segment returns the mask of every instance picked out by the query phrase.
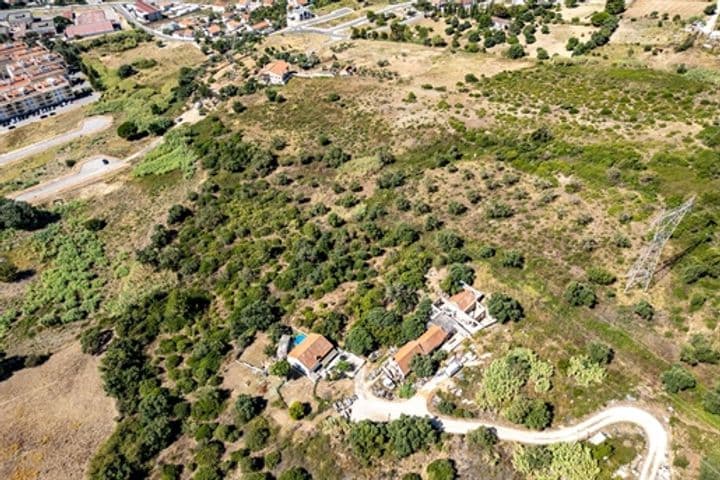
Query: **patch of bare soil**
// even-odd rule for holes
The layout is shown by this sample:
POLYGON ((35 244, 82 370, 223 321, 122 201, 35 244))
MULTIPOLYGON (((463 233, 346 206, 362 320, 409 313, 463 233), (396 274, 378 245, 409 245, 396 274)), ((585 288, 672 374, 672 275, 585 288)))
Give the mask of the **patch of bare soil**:
POLYGON ((81 354, 79 343, 75 342, 54 354, 44 365, 19 371, 0 385, 0 478, 14 480, 48 479, 54 480, 83 478, 85 470, 91 457, 102 441, 106 439, 114 429, 116 412, 113 400, 104 394, 98 369, 99 358, 81 354))

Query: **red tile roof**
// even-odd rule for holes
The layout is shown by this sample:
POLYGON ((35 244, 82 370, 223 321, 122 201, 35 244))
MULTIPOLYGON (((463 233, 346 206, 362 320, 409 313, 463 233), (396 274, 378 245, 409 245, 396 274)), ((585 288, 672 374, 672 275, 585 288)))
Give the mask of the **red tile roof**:
POLYGON ((159 12, 160 11, 156 8, 148 4, 141 0, 136 0, 135 5, 135 9, 147 14, 150 14, 159 12))
POLYGON ((315 333, 310 333, 303 341, 289 352, 288 357, 295 359, 305 367, 309 371, 313 371, 318 365, 334 348, 332 344, 323 336, 315 333))
POLYGON ((69 38, 75 38, 96 35, 113 32, 114 28, 112 22, 106 20, 101 22, 78 25, 72 25, 67 27, 64 34, 69 38))
POLYGON ((290 70, 290 65, 286 61, 280 60, 272 62, 265 66, 263 70, 264 73, 273 74, 279 76, 285 76, 290 70))
POLYGON ((464 312, 467 312, 470 307, 473 306, 476 300, 476 296, 475 293, 467 289, 462 289, 464 290, 450 297, 449 301, 455 304, 458 308, 464 312))
POLYGON ((425 355, 429 354, 440 346, 446 339, 449 335, 440 327, 433 324, 418 339, 410 341, 399 349, 393 357, 404 376, 410 372, 412 359, 415 355, 425 355))

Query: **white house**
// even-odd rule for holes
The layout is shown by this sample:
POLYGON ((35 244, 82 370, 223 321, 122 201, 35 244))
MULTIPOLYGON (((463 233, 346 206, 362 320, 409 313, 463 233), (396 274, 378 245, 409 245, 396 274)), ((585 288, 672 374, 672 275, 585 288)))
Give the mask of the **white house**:
POLYGON ((263 82, 270 85, 284 85, 288 81, 292 74, 291 68, 290 64, 282 60, 278 60, 270 63, 265 66, 260 73, 260 77, 263 82))

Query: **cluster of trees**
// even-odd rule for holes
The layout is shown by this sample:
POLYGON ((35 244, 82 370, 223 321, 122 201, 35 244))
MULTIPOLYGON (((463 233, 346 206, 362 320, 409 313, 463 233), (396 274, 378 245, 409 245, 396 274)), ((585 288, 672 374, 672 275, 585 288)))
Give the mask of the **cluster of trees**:
POLYGON ((506 294, 498 292, 491 295, 488 301, 488 314, 503 324, 509 322, 517 322, 524 318, 525 314, 522 306, 518 301, 506 294))
POLYGON ((476 398, 479 405, 485 408, 501 409, 504 416, 510 421, 521 424, 534 429, 544 429, 552 423, 553 411, 552 405, 542 400, 529 398, 522 391, 525 384, 532 383, 535 392, 542 393, 549 391, 552 387, 551 378, 554 372, 552 365, 539 359, 537 355, 529 349, 517 348, 507 353, 504 357, 494 360, 485 371, 476 398))
POLYGON ((110 344, 101 363, 101 373, 106 393, 115 398, 122 419, 115 431, 92 460, 89 472, 92 479, 129 478, 146 475, 149 468, 149 461, 176 438, 180 431, 180 422, 188 416, 190 410, 186 402, 161 385, 158 369, 151 365, 145 353, 146 346, 179 317, 194 311, 196 307, 186 304, 173 306, 170 296, 164 293, 156 293, 131 306, 116 319, 117 338, 110 344))
POLYGON ((364 420, 353 424, 348 437, 354 454, 363 464, 368 465, 386 455, 397 458, 406 457, 416 452, 427 449, 435 445, 439 440, 439 432, 428 418, 403 415, 398 419, 385 424, 364 420))
POLYGON ((591 18, 591 23, 599 29, 592 33, 590 39, 585 42, 581 42, 577 37, 571 37, 566 46, 567 50, 572 51, 574 56, 585 54, 596 48, 600 47, 608 43, 614 31, 618 28, 619 22, 617 15, 623 12, 625 8, 624 0, 608 0, 604 11, 595 13, 591 18))
POLYGON ((43 228, 52 222, 58 219, 57 215, 45 210, 34 207, 26 202, 0 197, 0 232, 6 229, 29 230, 34 230, 43 228))
POLYGON ((540 478, 554 478, 568 480, 584 480, 596 478, 600 472, 597 460, 593 456, 590 449, 578 443, 558 443, 548 446, 520 446, 516 448, 512 458, 512 464, 518 472, 528 476, 536 476, 540 478))

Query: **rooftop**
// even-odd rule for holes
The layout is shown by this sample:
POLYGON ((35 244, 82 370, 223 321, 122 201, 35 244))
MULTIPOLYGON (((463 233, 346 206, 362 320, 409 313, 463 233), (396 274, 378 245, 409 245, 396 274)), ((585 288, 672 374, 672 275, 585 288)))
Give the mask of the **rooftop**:
POLYGON ((283 76, 287 74, 290 70, 290 64, 285 61, 281 60, 277 60, 270 63, 266 65, 263 69, 263 73, 271 74, 279 76, 283 76))
POLYGON ((65 35, 69 38, 84 37, 103 34, 114 31, 114 26, 112 22, 108 20, 104 20, 99 22, 68 26, 65 31, 65 35))
POLYGON ((406 375, 410 372, 412 359, 416 355, 426 355, 432 352, 440 346, 448 338, 448 333, 440 327, 433 324, 417 339, 407 343, 400 348, 393 357, 403 374, 406 375))
POLYGON ((300 344, 296 346, 289 352, 288 357, 296 360, 304 366, 309 371, 313 371, 319 364, 334 348, 332 344, 323 336, 315 333, 310 333, 300 344))
POLYGON ((450 302, 455 304, 458 308, 464 312, 467 312, 475 303, 477 299, 476 294, 472 290, 468 289, 463 289, 462 291, 450 297, 449 300, 450 302))

